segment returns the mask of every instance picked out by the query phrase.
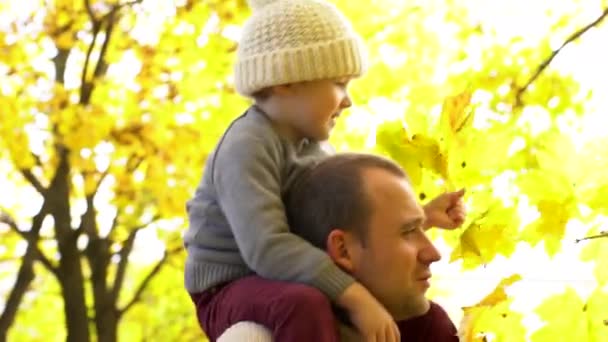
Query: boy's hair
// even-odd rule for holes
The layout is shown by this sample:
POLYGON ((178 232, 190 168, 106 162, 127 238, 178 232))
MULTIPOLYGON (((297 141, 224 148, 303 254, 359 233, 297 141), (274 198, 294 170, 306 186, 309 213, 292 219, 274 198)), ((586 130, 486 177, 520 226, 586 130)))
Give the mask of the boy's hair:
POLYGON ((394 162, 386 158, 371 154, 355 153, 341 153, 327 158, 301 175, 288 192, 285 199, 287 213, 291 231, 309 241, 318 248, 325 249, 327 238, 332 229, 341 229, 353 232, 365 246, 368 227, 372 212, 372 208, 362 175, 365 170, 376 168, 384 170, 400 178, 409 179, 404 170, 394 162))
POLYGON ((253 10, 253 14, 244 25, 237 51, 237 58, 234 70, 236 91, 245 96, 259 96, 259 92, 272 86, 316 80, 349 77, 358 77, 364 74, 367 68, 367 58, 362 41, 349 22, 335 6, 322 0, 248 0, 253 10))
POLYGON ((271 95, 272 90, 269 88, 264 88, 262 89, 261 89, 252 94, 251 97, 257 102, 255 103, 260 103, 266 101, 271 95))

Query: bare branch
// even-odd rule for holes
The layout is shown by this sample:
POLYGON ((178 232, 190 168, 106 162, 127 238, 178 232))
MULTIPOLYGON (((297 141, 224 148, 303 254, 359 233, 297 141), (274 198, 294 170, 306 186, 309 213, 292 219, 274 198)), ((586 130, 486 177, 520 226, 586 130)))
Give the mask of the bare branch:
MULTIPOLYGON (((37 252, 37 241, 42 224, 44 219, 48 213, 48 208, 45 202, 37 214, 33 218, 32 226, 26 240, 28 243, 25 253, 22 258, 22 262, 17 275, 15 282, 5 303, 3 311, 0 317, 0 340, 6 340, 6 336, 9 328, 15 320, 16 313, 24 295, 27 291, 29 285, 35 276, 33 266, 37 252)), ((15 220, 5 211, 0 211, 0 220, 8 225, 19 234, 23 233, 18 227, 15 220)))
POLYGON ((156 214, 158 215, 153 216, 149 221, 141 224, 132 228, 134 230, 138 230, 143 229, 147 227, 160 219, 160 215, 156 214))
POLYGON ((586 237, 579 239, 578 239, 574 242, 578 243, 582 241, 590 240, 594 239, 603 238, 608 238, 608 231, 601 231, 599 234, 586 237))
POLYGON ((45 267, 46 269, 52 273, 57 277, 59 277, 59 274, 58 267, 54 265, 53 264, 47 256, 39 249, 37 245, 36 245, 32 248, 34 248, 36 259, 40 261, 45 267))
POLYGON ((133 1, 128 1, 122 4, 117 5, 115 8, 117 10, 119 10, 125 7, 129 7, 134 5, 139 4, 143 2, 143 0, 131 0, 133 1))
POLYGON ((110 237, 111 237, 116 228, 117 228, 118 224, 119 213, 117 209, 117 211, 115 217, 114 217, 111 225, 110 228, 109 232, 107 236, 110 237))
POLYGON ((14 284, 7 299, 2 313, 0 316, 0 337, 2 340, 6 340, 6 336, 9 328, 14 321, 18 309, 22 299, 27 290, 29 285, 35 276, 33 268, 34 256, 29 245, 22 259, 22 263, 20 267, 14 284))
POLYGON ((540 64, 531 78, 527 82, 524 86, 519 88, 516 93, 515 98, 516 103, 516 107, 521 107, 523 94, 527 91, 530 86, 541 74, 550 64, 555 58, 563 49, 566 46, 582 36, 584 34, 592 28, 600 24, 608 15, 608 8, 606 8, 601 15, 592 22, 570 35, 566 40, 559 48, 555 50, 540 64))
POLYGON ((76 231, 77 234, 85 233, 89 235, 89 239, 93 239, 98 238, 97 225, 95 212, 94 201, 95 193, 86 195, 86 208, 85 212, 81 216, 81 221, 79 226, 76 231))
POLYGON ((55 68, 55 74, 56 74, 55 78, 56 82, 61 83, 59 84, 64 84, 65 68, 66 68, 67 58, 69 54, 70 50, 68 49, 58 49, 58 53, 56 55, 53 59, 53 61, 55 68))
POLYGON ((20 229, 13 218, 9 214, 4 211, 0 211, 0 222, 7 224, 10 228, 18 234, 25 240, 28 242, 28 247, 32 250, 31 252, 33 257, 38 260, 52 273, 57 274, 57 268, 53 264, 39 248, 38 246, 38 242, 40 239, 39 231, 33 231, 33 229, 29 231, 24 231, 20 229))
POLYGON ((89 18, 94 25, 98 23, 98 21, 94 13, 91 5, 90 0, 85 0, 85 7, 87 11, 89 18))
POLYGON ((91 56, 99 34, 101 26, 99 22, 95 21, 92 23, 93 27, 93 39, 88 47, 83 68, 81 78, 80 101, 81 105, 82 104, 88 103, 89 98, 92 88, 91 90, 92 85, 87 81, 86 77, 90 62, 91 56))
POLYGON ((120 259, 118 266, 112 290, 112 298, 117 299, 119 295, 124 279, 128 263, 128 258, 132 250, 135 238, 140 229, 132 230, 119 253, 120 259))
POLYGON ((19 234, 23 237, 25 232, 21 231, 18 227, 17 223, 15 221, 8 213, 1 209, 0 214, 0 223, 3 223, 7 225, 13 230, 19 234))
POLYGON ((119 253, 120 259, 119 263, 117 267, 117 271, 113 286, 112 293, 113 298, 117 299, 119 295, 122 285, 124 281, 124 277, 128 263, 128 258, 132 250, 133 246, 136 236, 140 230, 146 227, 158 220, 161 217, 157 215, 148 222, 136 227, 132 228, 130 233, 128 237, 123 244, 123 246, 119 253))
POLYGON ((107 176, 109 173, 110 167, 109 167, 102 173, 101 173, 100 177, 97 183, 96 182, 94 193, 96 194, 98 191, 103 181, 107 176))
POLYGON ((121 316, 131 308, 135 304, 139 301, 143 293, 151 281, 160 271, 166 262, 169 256, 174 254, 181 250, 181 248, 176 248, 168 251, 166 249, 162 257, 144 279, 140 284, 131 300, 121 309, 119 311, 119 317, 121 316))
POLYGON ((93 77, 93 81, 98 78, 104 74, 106 69, 107 69, 106 65, 105 58, 109 44, 111 40, 115 25, 116 19, 115 10, 112 10, 105 21, 107 23, 106 30, 105 39, 102 45, 99 57, 96 65, 94 71, 93 77))
POLYGON ((20 169, 21 173, 26 180, 35 188, 37 192, 44 196, 46 189, 42 184, 29 169, 20 169))

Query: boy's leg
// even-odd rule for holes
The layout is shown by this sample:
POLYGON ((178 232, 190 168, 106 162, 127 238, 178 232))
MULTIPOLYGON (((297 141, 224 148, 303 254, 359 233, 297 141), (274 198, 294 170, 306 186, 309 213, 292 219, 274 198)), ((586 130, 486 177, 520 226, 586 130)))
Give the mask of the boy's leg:
POLYGON ((265 279, 258 276, 250 276, 239 280, 220 288, 214 293, 206 298, 201 298, 194 295, 199 322, 210 340, 214 341, 227 329, 236 323, 246 321, 259 323, 271 330, 274 341, 304 341, 335 342, 339 341, 337 326, 329 299, 318 289, 301 284, 275 281, 265 279))

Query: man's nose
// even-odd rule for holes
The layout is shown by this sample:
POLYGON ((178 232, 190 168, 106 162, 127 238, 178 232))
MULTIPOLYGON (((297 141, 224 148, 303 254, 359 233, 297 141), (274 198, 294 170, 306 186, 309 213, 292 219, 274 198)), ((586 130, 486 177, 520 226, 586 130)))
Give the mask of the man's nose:
POLYGON ((420 263, 421 262, 425 264, 430 264, 439 261, 441 258, 441 254, 431 241, 425 233, 423 239, 421 243, 419 254, 420 263))

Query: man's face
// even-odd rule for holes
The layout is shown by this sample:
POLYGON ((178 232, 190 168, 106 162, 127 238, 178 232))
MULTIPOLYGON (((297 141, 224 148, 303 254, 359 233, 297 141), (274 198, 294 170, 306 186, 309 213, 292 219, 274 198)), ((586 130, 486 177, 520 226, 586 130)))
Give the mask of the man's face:
POLYGON ((354 243, 352 250, 353 274, 387 309, 395 319, 400 320, 421 315, 428 311, 429 303, 425 296, 426 291, 429 287, 430 264, 440 259, 439 253, 427 237, 422 227, 424 212, 417 200, 411 186, 407 181, 381 169, 370 169, 364 171, 362 175, 372 210, 366 237, 364 243, 354 243))

